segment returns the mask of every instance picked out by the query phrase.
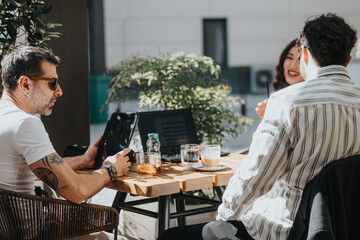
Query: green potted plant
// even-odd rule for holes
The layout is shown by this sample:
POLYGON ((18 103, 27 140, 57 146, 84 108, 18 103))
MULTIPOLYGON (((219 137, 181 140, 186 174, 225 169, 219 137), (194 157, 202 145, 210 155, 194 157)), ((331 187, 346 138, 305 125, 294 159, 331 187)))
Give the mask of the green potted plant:
MULTIPOLYGON (((45 41, 49 40, 54 37, 59 37, 60 33, 52 31, 56 27, 61 26, 61 24, 48 22, 46 18, 46 14, 49 13, 52 7, 48 5, 46 5, 44 1, 36 0, 1 0, 0 5, 0 61, 2 60, 3 56, 18 46, 22 45, 41 46, 46 47, 45 41)), ((2 86, 0 83, 0 97, 2 92, 2 86)))
POLYGON ((113 75, 108 92, 108 97, 106 103, 124 101, 135 94, 138 96, 140 107, 145 106, 164 110, 190 108, 192 112, 199 141, 205 143, 215 143, 222 144, 226 135, 236 137, 245 129, 247 124, 252 124, 252 120, 233 111, 230 107, 237 106, 245 102, 238 97, 230 96, 231 88, 226 80, 219 80, 219 75, 221 71, 220 66, 215 64, 212 58, 193 54, 174 53, 176 54, 165 54, 158 57, 142 57, 134 55, 112 67, 110 71, 113 75))

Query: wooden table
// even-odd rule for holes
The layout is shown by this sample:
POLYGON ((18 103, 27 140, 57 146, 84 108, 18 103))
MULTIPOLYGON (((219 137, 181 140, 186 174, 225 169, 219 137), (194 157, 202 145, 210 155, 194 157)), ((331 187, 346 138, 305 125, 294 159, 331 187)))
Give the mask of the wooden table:
MULTIPOLYGON (((221 158, 221 163, 227 164, 227 168, 223 170, 214 172, 206 172, 194 170, 190 168, 183 167, 179 164, 169 163, 163 163, 161 171, 154 176, 149 178, 139 177, 136 172, 129 172, 125 175, 108 184, 107 187, 118 191, 113 202, 112 206, 119 211, 123 209, 159 219, 158 220, 158 234, 167 229, 171 218, 178 218, 178 225, 185 225, 185 216, 188 216, 212 211, 216 211, 220 201, 208 199, 200 199, 196 197, 184 195, 183 192, 192 191, 207 188, 214 188, 220 199, 224 190, 236 168, 240 166, 242 159, 247 155, 235 154, 231 154, 221 158), (185 199, 193 199, 201 201, 213 206, 205 207, 193 210, 185 211, 185 199), (156 201, 159 203, 158 213, 136 207, 134 206, 156 201), (135 195, 148 197, 149 198, 129 202, 125 202, 127 194, 131 194, 135 195), (176 213, 170 213, 170 201, 172 198, 176 200, 176 213)), ((89 172, 87 170, 78 172, 89 172)))

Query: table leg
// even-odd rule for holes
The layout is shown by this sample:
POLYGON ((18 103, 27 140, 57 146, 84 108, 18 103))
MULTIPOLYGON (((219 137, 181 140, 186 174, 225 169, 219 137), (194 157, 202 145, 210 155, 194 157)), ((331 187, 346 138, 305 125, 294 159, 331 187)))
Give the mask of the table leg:
MULTIPOLYGON (((184 212, 185 210, 185 200, 181 198, 177 198, 175 199, 176 209, 177 213, 184 212)), ((177 217, 178 226, 184 226, 186 225, 186 221, 185 217, 179 217, 178 219, 177 217)))
POLYGON ((162 196, 159 196, 158 207, 158 236, 164 231, 169 228, 170 220, 170 195, 166 195, 162 196))
POLYGON ((118 210, 119 213, 121 209, 120 207, 120 204, 124 203, 127 195, 128 194, 123 192, 117 191, 116 195, 113 202, 112 207, 113 207, 118 210))
POLYGON ((114 230, 114 240, 117 240, 117 236, 118 228, 117 226, 114 230))
POLYGON ((222 197, 224 192, 226 188, 226 186, 214 186, 214 190, 215 190, 221 202, 222 202, 222 197))
MULTIPOLYGON (((124 203, 127 195, 128 194, 123 192, 117 191, 116 195, 113 202, 112 207, 114 207, 119 213, 121 209, 120 208, 120 204, 124 203)), ((118 228, 117 226, 114 230, 114 240, 117 240, 117 234, 118 228)))

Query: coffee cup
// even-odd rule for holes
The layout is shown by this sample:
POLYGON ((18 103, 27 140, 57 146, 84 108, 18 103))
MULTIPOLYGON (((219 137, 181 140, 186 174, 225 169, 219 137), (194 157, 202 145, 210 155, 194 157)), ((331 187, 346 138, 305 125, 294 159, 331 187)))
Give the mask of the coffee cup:
POLYGON ((217 144, 204 144, 206 145, 201 145, 200 152, 202 165, 205 167, 215 167, 219 166, 220 160, 221 150, 221 146, 217 144))

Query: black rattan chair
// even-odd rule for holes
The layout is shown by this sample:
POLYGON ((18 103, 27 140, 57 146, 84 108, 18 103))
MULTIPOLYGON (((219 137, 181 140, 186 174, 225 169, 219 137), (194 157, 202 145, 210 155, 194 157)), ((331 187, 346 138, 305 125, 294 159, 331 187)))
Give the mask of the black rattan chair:
POLYGON ((115 229, 115 240, 117 237, 117 228, 119 221, 119 214, 115 208, 91 204, 77 204, 64 200, 50 198, 37 196, 5 190, 0 190, 0 239, 61 239, 68 238, 105 230, 110 230, 115 229))

